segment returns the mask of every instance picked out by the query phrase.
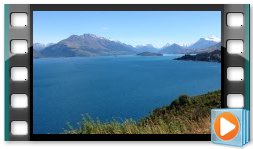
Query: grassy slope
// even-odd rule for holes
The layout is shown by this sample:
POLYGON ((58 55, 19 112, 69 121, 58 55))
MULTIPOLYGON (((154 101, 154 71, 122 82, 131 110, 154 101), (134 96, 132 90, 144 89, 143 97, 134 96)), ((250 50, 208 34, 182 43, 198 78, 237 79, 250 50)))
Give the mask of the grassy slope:
POLYGON ((144 118, 137 122, 130 119, 120 122, 113 120, 109 122, 103 123, 98 120, 94 120, 88 116, 84 116, 80 124, 80 128, 74 128, 69 125, 68 129, 64 131, 64 133, 71 134, 195 134, 205 134, 210 133, 210 108, 219 108, 221 96, 220 91, 215 91, 202 95, 191 97, 186 96, 188 95, 183 95, 174 101, 171 105, 156 109, 148 116, 144 118))

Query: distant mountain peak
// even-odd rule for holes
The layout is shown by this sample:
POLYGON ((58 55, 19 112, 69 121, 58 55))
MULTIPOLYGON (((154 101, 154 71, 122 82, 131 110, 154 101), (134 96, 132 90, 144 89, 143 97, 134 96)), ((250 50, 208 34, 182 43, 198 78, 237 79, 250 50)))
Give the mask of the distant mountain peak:
POLYGON ((137 45, 136 48, 143 47, 155 47, 151 44, 147 44, 143 45, 137 45))
POLYGON ((135 46, 136 50, 139 52, 157 52, 158 50, 159 49, 155 47, 151 44, 148 44, 144 45, 139 45, 135 46))
POLYGON ((94 34, 88 33, 84 33, 86 34, 81 35, 81 37, 89 37, 99 39, 110 40, 104 37, 98 36, 94 34))
POLYGON ((72 40, 79 39, 83 39, 83 40, 87 38, 93 39, 97 39, 110 40, 104 37, 101 37, 94 34, 86 33, 85 34, 79 35, 72 35, 67 38, 68 39, 72 40))
POLYGON ((169 46, 171 47, 181 47, 179 44, 175 43, 174 43, 169 46))
POLYGON ((160 53, 171 54, 181 54, 185 53, 185 49, 186 51, 185 47, 183 47, 175 43, 172 44, 168 46, 164 46, 161 50, 160 53))
POLYGON ((172 44, 168 43, 166 44, 161 48, 168 47, 172 44))
POLYGON ((88 33, 86 34, 80 35, 80 37, 86 37, 99 38, 97 35, 88 33))
POLYGON ((54 43, 42 44, 44 43, 35 43, 34 42, 33 47, 36 51, 40 51, 46 48, 47 47, 52 46, 50 45, 54 45, 54 43))
POLYGON ((190 46, 192 44, 186 43, 180 43, 182 44, 177 44, 179 45, 186 48, 190 46))
POLYGON ((196 42, 188 47, 190 49, 194 49, 196 50, 208 48, 208 47, 213 46, 221 41, 220 40, 220 39, 214 36, 210 36, 212 37, 201 38, 196 42))
POLYGON ((220 42, 221 40, 221 39, 215 36, 209 36, 211 37, 206 37, 202 39, 209 41, 220 42))

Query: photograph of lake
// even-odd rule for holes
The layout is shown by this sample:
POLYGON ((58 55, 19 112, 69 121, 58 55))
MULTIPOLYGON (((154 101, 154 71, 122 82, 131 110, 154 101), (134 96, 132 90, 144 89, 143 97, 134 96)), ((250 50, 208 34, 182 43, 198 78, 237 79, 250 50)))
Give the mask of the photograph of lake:
POLYGON ((221 107, 221 24, 221 15, 219 11, 205 11, 201 12, 195 11, 108 11, 33 11, 33 18, 33 134, 40 134, 210 134, 210 109, 221 107))

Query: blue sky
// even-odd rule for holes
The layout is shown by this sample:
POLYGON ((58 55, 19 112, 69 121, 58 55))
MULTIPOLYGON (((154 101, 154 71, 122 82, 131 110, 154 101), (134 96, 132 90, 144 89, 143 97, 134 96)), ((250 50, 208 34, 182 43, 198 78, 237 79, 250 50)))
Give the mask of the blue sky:
POLYGON ((156 47, 161 47, 168 43, 189 44, 194 42, 203 37, 215 36, 219 38, 221 37, 221 13, 218 11, 35 11, 33 14, 33 43, 37 42, 46 44, 49 43, 56 43, 74 34, 77 35, 81 35, 85 33, 90 33, 113 40, 120 41, 134 46, 139 45, 152 44, 156 47))

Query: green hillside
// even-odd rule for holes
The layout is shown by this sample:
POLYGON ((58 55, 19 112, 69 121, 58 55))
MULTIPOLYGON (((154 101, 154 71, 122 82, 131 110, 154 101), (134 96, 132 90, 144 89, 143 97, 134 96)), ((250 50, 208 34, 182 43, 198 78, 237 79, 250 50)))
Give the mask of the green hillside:
POLYGON ((74 128, 70 125, 68 125, 68 129, 63 132, 69 134, 206 134, 210 133, 210 112, 211 108, 219 108, 221 104, 220 102, 221 96, 220 90, 218 91, 211 92, 202 95, 190 97, 186 95, 183 95, 174 100, 170 105, 155 109, 146 117, 138 121, 128 119, 123 122, 119 122, 115 120, 110 121, 105 123, 101 122, 97 119, 95 120, 88 116, 84 116, 80 123, 78 128, 74 128))

